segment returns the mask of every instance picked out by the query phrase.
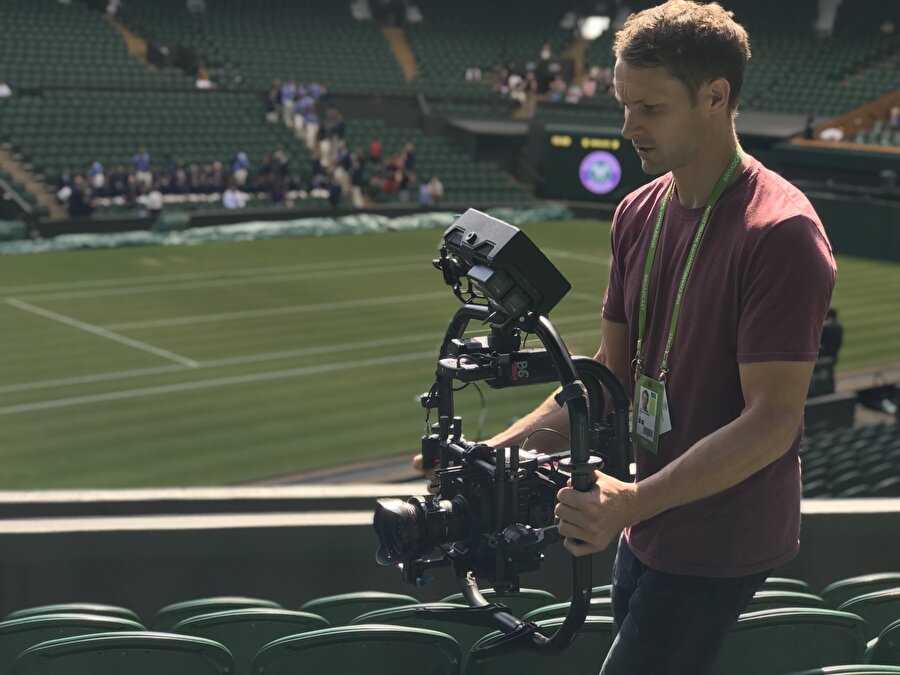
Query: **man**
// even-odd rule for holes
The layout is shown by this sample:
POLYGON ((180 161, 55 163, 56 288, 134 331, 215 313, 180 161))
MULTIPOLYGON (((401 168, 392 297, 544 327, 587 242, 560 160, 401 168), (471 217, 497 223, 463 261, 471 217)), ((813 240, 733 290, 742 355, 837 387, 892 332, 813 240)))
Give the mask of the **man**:
MULTIPOLYGON (((796 556, 799 547, 800 481, 798 452, 805 398, 834 281, 835 265, 822 225, 808 201, 798 190, 740 150, 733 125, 750 45, 745 31, 720 5, 675 0, 631 16, 615 39, 615 94, 625 107, 623 137, 633 143, 646 173, 663 175, 625 198, 616 210, 612 230, 612 259, 603 315, 603 339, 597 357, 634 393, 645 388, 658 393, 650 439, 635 434, 636 483, 625 483, 599 473, 592 491, 560 490, 557 511, 566 549, 576 556, 595 554, 619 538, 611 598, 618 635, 601 671, 603 675, 699 675, 710 672, 725 633, 772 569, 796 556)), ((487 442, 496 448, 519 443, 536 428, 567 429, 566 413, 550 398, 536 410, 487 442)))

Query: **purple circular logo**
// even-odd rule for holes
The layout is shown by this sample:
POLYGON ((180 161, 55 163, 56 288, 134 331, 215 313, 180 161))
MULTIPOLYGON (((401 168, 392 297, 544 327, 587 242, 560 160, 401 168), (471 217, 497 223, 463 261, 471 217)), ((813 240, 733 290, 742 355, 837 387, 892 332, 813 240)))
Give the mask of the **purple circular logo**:
POLYGON ((616 188, 621 181, 622 171, 620 163, 611 153, 604 151, 597 151, 589 154, 582 160, 579 170, 579 175, 582 185, 593 194, 607 194, 616 188))

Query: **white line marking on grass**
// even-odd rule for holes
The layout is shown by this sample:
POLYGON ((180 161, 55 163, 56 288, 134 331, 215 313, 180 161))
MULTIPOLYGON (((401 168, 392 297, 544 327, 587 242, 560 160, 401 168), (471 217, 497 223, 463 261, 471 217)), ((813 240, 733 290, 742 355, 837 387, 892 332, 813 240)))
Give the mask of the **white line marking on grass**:
MULTIPOLYGON (((178 365, 116 371, 63 378, 26 382, 0 386, 0 394, 84 384, 112 380, 183 371, 185 367, 178 365)), ((203 368, 203 363, 198 366, 203 368)))
POLYGON ((31 412, 104 402, 146 397, 206 389, 306 376, 352 369, 394 364, 435 356, 434 351, 428 351, 354 361, 316 365, 291 369, 204 380, 159 386, 119 391, 0 407, 0 416, 26 412, 31 412))
POLYGON ((38 307, 14 298, 7 298, 7 304, 48 319, 53 320, 112 341, 143 351, 153 354, 191 368, 196 368, 199 364, 193 360, 164 349, 159 348, 149 344, 123 336, 100 327, 38 307))
POLYGON ((427 301, 448 297, 446 292, 434 292, 432 293, 382 297, 346 301, 287 306, 283 307, 205 315, 194 315, 174 318, 109 324, 105 327, 111 330, 119 330, 179 326, 195 324, 276 316, 321 311, 351 309, 407 302, 427 301))
MULTIPOLYGON (((272 361, 308 356, 313 356, 365 349, 376 349, 393 345, 427 342, 433 342, 435 346, 435 357, 443 334, 443 330, 437 330, 427 333, 395 336, 389 338, 334 344, 323 346, 254 354, 203 361, 198 363, 198 369, 207 369, 272 361)), ((106 372, 65 378, 27 382, 0 386, 0 394, 68 386, 183 371, 183 367, 173 365, 148 368, 106 372)), ((560 326, 590 320, 597 320, 598 313, 589 313, 569 316, 554 321, 554 325, 560 326)), ((593 335, 599 332, 599 323, 596 328, 566 333, 563 338, 574 338, 593 335)), ((468 335, 488 334, 490 329, 476 329, 467 331, 468 335)))
POLYGON ((219 279, 180 283, 144 284, 136 286, 123 286, 77 291, 25 295, 29 300, 54 300, 88 298, 163 292, 180 292, 186 290, 248 285, 354 276, 389 271, 412 271, 424 268, 422 263, 417 264, 383 264, 364 267, 353 267, 349 265, 339 269, 330 268, 325 270, 219 279))
POLYGON ((276 266, 268 266, 213 270, 202 272, 155 275, 134 276, 83 281, 72 281, 16 286, 0 287, 0 295, 21 295, 27 293, 56 290, 67 291, 128 286, 137 286, 170 282, 191 281, 296 272, 302 272, 335 269, 344 269, 349 265, 361 263, 370 265, 374 262, 384 265, 412 263, 423 260, 421 256, 388 258, 353 261, 335 261, 276 266))

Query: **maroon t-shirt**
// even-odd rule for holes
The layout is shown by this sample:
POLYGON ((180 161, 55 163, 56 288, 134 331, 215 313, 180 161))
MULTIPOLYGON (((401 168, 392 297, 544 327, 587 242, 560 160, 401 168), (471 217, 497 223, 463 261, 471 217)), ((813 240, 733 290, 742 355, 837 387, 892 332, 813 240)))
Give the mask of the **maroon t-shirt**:
MULTIPOLYGON (((815 361, 822 325, 830 302, 835 276, 834 260, 824 228, 804 194, 747 155, 742 174, 724 191, 711 216, 684 293, 666 388, 673 430, 660 436, 658 456, 638 446, 634 448, 638 481, 653 475, 706 436, 736 419, 744 407, 738 364, 771 361, 815 361)), ((788 562, 799 550, 801 481, 798 450, 802 433, 802 424, 787 454, 724 493, 664 512, 625 531, 634 555, 651 569, 674 574, 726 577, 754 574, 788 562)), ((637 338, 641 280, 660 202, 672 176, 668 173, 626 197, 617 209, 612 228, 612 261, 603 314, 605 319, 627 324, 633 360, 637 338)), ((646 374, 658 377, 678 284, 703 208, 689 209, 680 204, 674 191, 667 207, 650 282, 644 350, 646 374)), ((626 383, 632 396, 634 382, 626 383)))

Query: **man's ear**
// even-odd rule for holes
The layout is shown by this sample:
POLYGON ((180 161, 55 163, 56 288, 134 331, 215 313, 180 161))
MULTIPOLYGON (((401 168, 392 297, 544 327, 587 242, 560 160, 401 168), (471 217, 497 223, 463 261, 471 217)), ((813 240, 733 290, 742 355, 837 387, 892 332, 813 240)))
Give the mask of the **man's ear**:
POLYGON ((728 105, 730 94, 730 84, 727 79, 720 77, 708 81, 706 87, 707 98, 706 96, 708 111, 712 113, 728 109, 728 105))

